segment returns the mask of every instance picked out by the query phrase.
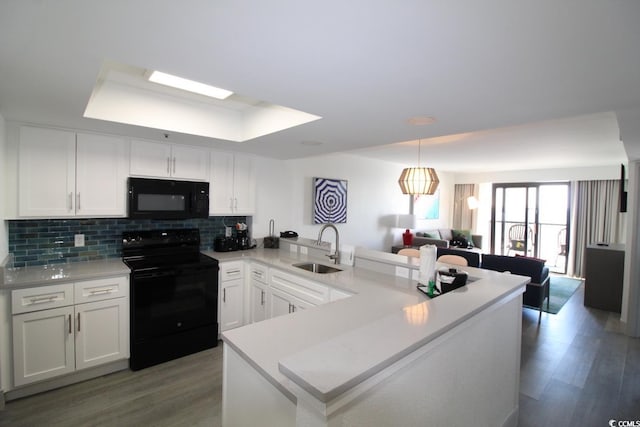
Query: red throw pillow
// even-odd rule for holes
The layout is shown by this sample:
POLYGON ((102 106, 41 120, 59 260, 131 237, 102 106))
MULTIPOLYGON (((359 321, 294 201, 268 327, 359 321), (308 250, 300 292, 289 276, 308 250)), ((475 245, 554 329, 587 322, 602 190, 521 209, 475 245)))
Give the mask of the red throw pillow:
POLYGON ((541 262, 543 264, 547 263, 546 262, 546 260, 544 259, 533 257, 517 254, 514 255, 517 257, 519 257, 534 260, 541 262))

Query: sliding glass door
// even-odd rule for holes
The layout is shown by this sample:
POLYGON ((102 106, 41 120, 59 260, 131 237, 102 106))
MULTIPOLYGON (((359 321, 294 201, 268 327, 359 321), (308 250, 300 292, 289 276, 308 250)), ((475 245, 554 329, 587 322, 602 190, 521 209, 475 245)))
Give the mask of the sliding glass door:
POLYGON ((569 211, 569 183, 519 183, 517 184, 493 184, 493 195, 491 229, 491 250, 493 254, 530 256, 545 259, 547 264, 553 271, 566 273, 566 262, 568 249, 569 211))

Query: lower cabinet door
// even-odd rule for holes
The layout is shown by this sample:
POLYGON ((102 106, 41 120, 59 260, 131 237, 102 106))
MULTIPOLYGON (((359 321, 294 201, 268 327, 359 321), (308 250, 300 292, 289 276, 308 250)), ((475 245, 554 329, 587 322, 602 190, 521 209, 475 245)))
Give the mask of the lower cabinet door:
POLYGON ((73 318, 74 314, 73 306, 59 308, 26 313, 13 316, 13 327, 14 385, 19 386, 69 373, 75 370, 73 318))
POLYGON ((129 308, 126 297, 75 305, 76 363, 76 369, 83 369, 122 359, 129 358, 129 308))
POLYGON ((221 282, 219 299, 220 303, 220 330, 223 331, 235 328, 243 325, 243 279, 234 279, 221 282))
POLYGON ((251 306, 250 319, 251 323, 258 322, 267 319, 267 293, 266 286, 260 284, 256 281, 252 281, 250 287, 250 308, 251 306))
POLYGON ((291 313, 316 306, 316 305, 300 299, 285 292, 273 288, 271 289, 270 308, 271 317, 276 317, 282 315, 291 313))

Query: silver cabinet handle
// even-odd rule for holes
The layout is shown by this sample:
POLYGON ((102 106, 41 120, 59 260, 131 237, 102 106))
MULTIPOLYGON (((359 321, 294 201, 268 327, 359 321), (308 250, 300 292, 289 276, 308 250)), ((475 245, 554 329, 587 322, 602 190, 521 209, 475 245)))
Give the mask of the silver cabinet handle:
POLYGON ((71 211, 73 210, 73 194, 71 191, 68 196, 68 210, 71 211))
POLYGON ((80 314, 79 312, 77 315, 77 330, 79 333, 81 329, 80 314))
POLYGON ((226 302, 226 288, 223 288, 223 302, 226 302))
POLYGON ((31 298, 30 300, 30 304, 38 304, 52 302, 56 300, 57 298, 57 296, 50 296, 46 297, 37 298, 31 298))
POLYGON ((262 289, 261 294, 261 304, 263 307, 265 303, 264 299, 265 293, 262 289))
POLYGON ((170 157, 167 157, 167 174, 170 174, 170 159, 171 161, 170 157))
POLYGON ((237 198, 234 198, 234 210, 237 210, 238 208, 238 203, 237 198))
POLYGON ((80 205, 81 207, 80 200, 80 193, 77 193, 76 198, 76 209, 78 212, 81 208, 80 205))
POLYGON ((71 335, 72 333, 72 323, 71 314, 69 314, 68 317, 68 334, 71 335))
POLYGON ((176 171, 176 158, 174 155, 173 160, 173 172, 175 175, 176 171))
POLYGON ((104 289, 100 289, 92 290, 90 291, 90 295, 107 294, 112 292, 113 290, 113 288, 106 288, 104 289))

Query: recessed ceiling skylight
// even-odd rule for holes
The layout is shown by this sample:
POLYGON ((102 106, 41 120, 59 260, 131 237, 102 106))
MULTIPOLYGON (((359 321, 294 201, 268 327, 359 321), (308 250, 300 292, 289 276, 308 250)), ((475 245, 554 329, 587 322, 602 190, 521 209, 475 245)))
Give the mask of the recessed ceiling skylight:
POLYGON ((195 81, 183 78, 169 74, 157 71, 153 71, 149 77, 148 80, 152 82, 203 95, 223 100, 229 97, 234 92, 223 89, 195 81))
POLYGON ((112 62, 105 62, 101 70, 84 113, 84 117, 110 121, 231 141, 242 142, 314 121, 322 117, 313 114, 231 93, 224 99, 207 97, 185 90, 154 83, 149 80, 152 71, 143 68, 112 62))

